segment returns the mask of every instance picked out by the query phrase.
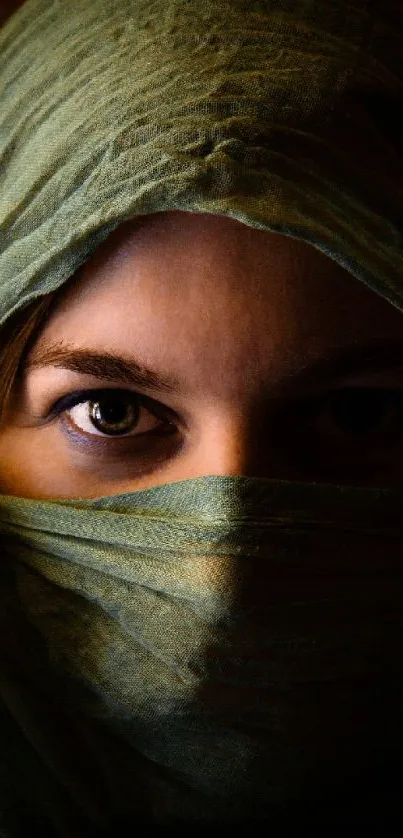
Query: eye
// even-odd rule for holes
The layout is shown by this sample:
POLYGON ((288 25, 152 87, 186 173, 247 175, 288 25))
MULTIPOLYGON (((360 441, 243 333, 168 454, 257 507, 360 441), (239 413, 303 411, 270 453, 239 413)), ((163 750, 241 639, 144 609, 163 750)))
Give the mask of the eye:
POLYGON ((140 436, 150 433, 162 433, 171 432, 174 428, 167 416, 163 416, 164 421, 158 420, 156 414, 163 414, 163 407, 153 403, 153 410, 149 410, 144 406, 145 402, 151 403, 148 399, 130 391, 109 388, 107 389, 84 391, 69 394, 57 402, 52 408, 50 412, 51 417, 64 415, 64 421, 76 431, 81 432, 83 436, 106 437, 117 437, 140 436))
POLYGON ((300 401, 282 414, 279 430, 282 440, 287 440, 288 454, 309 469, 334 464, 348 468, 354 464, 361 468, 373 465, 377 467, 390 466, 397 462, 396 455, 403 446, 403 391, 383 388, 359 387, 346 387, 300 401))
POLYGON ((403 456, 403 391, 395 388, 347 387, 292 401, 287 405, 283 405, 274 418, 274 438, 279 440, 279 457, 284 457, 287 464, 287 473, 300 479, 361 485, 394 485, 400 481, 400 466, 403 456))
POLYGON ((330 437, 341 442, 350 440, 360 446, 371 443, 371 445, 395 442, 397 436, 401 436, 403 441, 403 393, 397 390, 366 388, 344 388, 328 394, 315 426, 321 435, 330 437))

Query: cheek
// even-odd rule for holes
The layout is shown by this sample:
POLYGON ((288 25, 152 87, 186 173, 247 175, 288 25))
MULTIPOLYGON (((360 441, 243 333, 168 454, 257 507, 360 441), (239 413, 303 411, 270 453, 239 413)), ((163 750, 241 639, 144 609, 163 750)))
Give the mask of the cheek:
POLYGON ((24 458, 19 457, 15 439, 13 440, 13 434, 6 431, 0 431, 0 490, 1 494, 17 495, 24 495, 25 477, 25 473, 27 469, 27 452, 24 447, 24 458))
POLYGON ((15 429, 6 429, 0 432, 0 494, 8 494, 16 496, 37 498, 51 492, 52 483, 59 472, 57 456, 50 444, 44 445, 27 437, 27 431, 15 429))

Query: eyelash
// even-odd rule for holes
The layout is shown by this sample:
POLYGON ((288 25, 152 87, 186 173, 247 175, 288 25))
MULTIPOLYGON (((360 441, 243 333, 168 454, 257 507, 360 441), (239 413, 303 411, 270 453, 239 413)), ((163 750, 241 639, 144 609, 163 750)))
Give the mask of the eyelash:
MULTIPOLYGON (((178 419, 172 410, 153 400, 134 391, 117 388, 100 388, 90 390, 88 389, 67 394, 52 405, 45 418, 46 423, 58 418, 77 405, 105 400, 105 396, 112 394, 125 395, 128 402, 133 401, 138 408, 145 407, 156 419, 163 419, 161 426, 138 434, 130 432, 120 435, 97 433, 92 434, 78 429, 68 428, 67 431, 73 439, 73 444, 84 449, 90 449, 106 456, 114 451, 114 446, 126 444, 133 446, 135 440, 146 448, 149 438, 164 437, 177 433, 178 419)), ((290 400, 281 408, 274 421, 280 436, 286 439, 287 445, 292 438, 298 447, 309 448, 306 437, 302 443, 298 443, 307 432, 312 445, 328 444, 327 430, 323 438, 323 432, 317 431, 312 423, 319 411, 337 397, 341 396, 343 408, 343 396, 349 394, 350 398, 358 393, 359 399, 370 394, 371 398, 384 395, 394 399, 394 406, 399 405, 402 424, 402 445, 403 443, 403 391, 384 388, 346 387, 306 398, 290 400)), ((343 446, 347 457, 359 453, 361 440, 359 432, 356 438, 350 434, 345 438, 342 434, 333 438, 333 447, 343 446)), ((389 442, 395 442, 394 438, 388 430, 389 442)), ((377 443, 372 442, 372 451, 377 443)), ((364 436, 364 457, 366 441, 364 436)))
MULTIPOLYGON (((76 406, 91 402, 95 403, 104 401, 112 394, 127 397, 123 400, 128 403, 132 402, 139 410, 143 407, 153 416, 158 419, 164 418, 164 423, 153 430, 138 434, 130 432, 119 435, 97 433, 91 434, 81 430, 75 432, 76 436, 80 435, 83 439, 93 436, 97 442, 88 441, 87 445, 98 444, 104 440, 108 441, 109 446, 114 441, 139 439, 147 436, 166 436, 176 430, 172 423, 173 412, 152 400, 133 391, 116 388, 100 388, 96 389, 77 391, 66 395, 53 404, 46 417, 46 421, 50 421, 60 417, 76 406)), ((136 425, 141 420, 137 419, 136 425)))
MULTIPOLYGON (((390 427, 384 428, 379 432, 368 431, 368 437, 362 429, 362 420, 366 418, 365 409, 369 405, 369 416, 371 420, 371 409, 379 407, 379 398, 381 402, 379 425, 386 414, 390 417, 390 409, 398 413, 401 429, 397 433, 403 443, 403 391, 398 389, 362 387, 357 386, 339 388, 307 399, 303 399, 295 404, 295 411, 290 411, 293 423, 301 421, 301 425, 305 425, 311 440, 316 432, 315 441, 325 443, 332 439, 334 446, 342 446, 349 457, 361 451, 364 457, 368 451, 365 446, 371 445, 371 453, 375 453, 377 444, 385 446, 385 442, 396 444, 396 431, 391 431, 390 427), (315 427, 315 418, 319 413, 319 418, 327 408, 334 411, 339 412, 338 422, 345 420, 345 409, 347 408, 347 422, 356 419, 357 397, 358 396, 358 433, 342 431, 332 435, 327 431, 322 431, 315 427), (387 406, 383 407, 382 398, 386 398, 387 406)), ((283 417, 284 422, 283 428, 287 430, 287 417, 283 417)))

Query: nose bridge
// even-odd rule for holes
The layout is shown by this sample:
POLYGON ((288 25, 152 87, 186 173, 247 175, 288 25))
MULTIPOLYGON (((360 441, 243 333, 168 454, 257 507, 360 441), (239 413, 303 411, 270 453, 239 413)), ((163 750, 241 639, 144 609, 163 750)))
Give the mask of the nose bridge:
POLYGON ((205 422, 198 435, 197 441, 192 449, 190 456, 192 473, 201 476, 209 474, 224 475, 266 476, 269 465, 271 447, 270 443, 268 423, 254 419, 250 412, 242 412, 229 409, 225 414, 215 415, 205 422))

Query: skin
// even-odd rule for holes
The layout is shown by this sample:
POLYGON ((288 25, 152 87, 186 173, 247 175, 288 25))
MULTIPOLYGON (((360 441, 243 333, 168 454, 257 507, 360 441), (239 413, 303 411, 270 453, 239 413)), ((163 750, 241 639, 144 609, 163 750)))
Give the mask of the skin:
MULTIPOLYGON (((120 226, 65 287, 47 324, 37 338, 31 353, 51 340, 128 356, 154 369, 175 375, 180 383, 178 390, 165 395, 144 389, 143 394, 172 412, 174 434, 157 438, 143 435, 166 421, 142 407, 139 427, 126 428, 126 439, 109 438, 114 452, 104 456, 79 450, 64 431, 62 417, 44 425, 43 418, 57 399, 79 389, 116 387, 127 392, 128 386, 51 366, 26 372, 15 390, 0 431, 0 492, 27 497, 92 497, 116 494, 205 475, 236 475, 376 485, 383 479, 398 480, 401 467, 395 456, 381 456, 378 472, 367 477, 361 462, 353 462, 349 446, 332 453, 329 442, 319 452, 311 451, 302 463, 293 446, 299 420, 274 428, 273 419, 279 412, 281 388, 288 374, 333 349, 371 340, 403 336, 402 314, 322 253, 302 241, 252 228, 226 217, 175 211, 146 216, 120 226), (141 446, 133 434, 143 433, 141 446)), ((355 386, 403 386, 403 372, 362 376, 355 386)), ((70 411, 82 425, 83 406, 70 411)), ((289 392, 283 402, 307 393, 289 392)))

